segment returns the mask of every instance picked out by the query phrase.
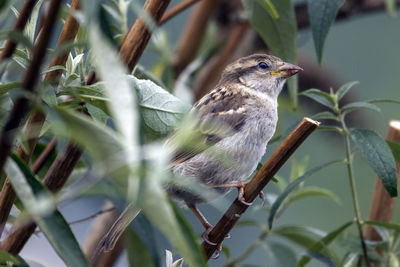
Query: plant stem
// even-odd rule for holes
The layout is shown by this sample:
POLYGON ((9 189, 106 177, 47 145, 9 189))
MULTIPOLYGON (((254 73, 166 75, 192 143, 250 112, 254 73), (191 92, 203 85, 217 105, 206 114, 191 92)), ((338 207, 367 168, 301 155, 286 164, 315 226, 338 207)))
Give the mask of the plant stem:
POLYGON ((350 140, 349 131, 345 123, 344 119, 344 115, 340 115, 340 120, 344 133, 346 152, 347 164, 347 168, 352 198, 356 218, 356 222, 359 233, 361 244, 362 249, 365 261, 367 266, 371 266, 368 255, 364 237, 362 229, 362 223, 360 210, 358 200, 355 181, 353 171, 350 140))

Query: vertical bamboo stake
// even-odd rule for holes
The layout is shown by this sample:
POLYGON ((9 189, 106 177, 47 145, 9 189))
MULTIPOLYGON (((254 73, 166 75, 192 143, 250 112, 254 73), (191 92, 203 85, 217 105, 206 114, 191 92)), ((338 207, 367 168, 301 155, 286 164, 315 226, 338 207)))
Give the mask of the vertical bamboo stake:
MULTIPOLYGON (((379 177, 377 177, 375 184, 372 202, 370 211, 369 220, 374 221, 390 222, 393 214, 395 199, 390 197, 387 192, 382 183, 379 177)), ((388 133, 387 131, 386 139, 393 142, 400 143, 400 121, 391 120, 389 124, 388 133)), ((366 226, 365 234, 367 239, 375 241, 380 241, 381 239, 380 235, 377 232, 370 224, 366 226)), ((397 175, 398 181, 400 176, 400 166, 397 162, 396 166, 397 168, 397 175)))

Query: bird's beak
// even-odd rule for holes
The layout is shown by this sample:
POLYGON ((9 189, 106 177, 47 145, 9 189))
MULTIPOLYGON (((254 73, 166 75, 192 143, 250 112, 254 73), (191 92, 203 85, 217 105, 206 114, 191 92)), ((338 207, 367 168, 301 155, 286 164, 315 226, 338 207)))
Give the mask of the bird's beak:
POLYGON ((271 72, 271 75, 278 75, 283 78, 288 78, 296 74, 300 71, 302 71, 304 70, 300 67, 299 66, 284 62, 283 65, 279 66, 276 70, 271 72))

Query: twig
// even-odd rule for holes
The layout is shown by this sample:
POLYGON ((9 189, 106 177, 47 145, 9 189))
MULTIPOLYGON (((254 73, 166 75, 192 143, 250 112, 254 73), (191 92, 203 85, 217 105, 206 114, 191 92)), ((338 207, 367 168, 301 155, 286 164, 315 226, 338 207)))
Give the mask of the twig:
POLYGON ((174 60, 173 65, 175 78, 179 76, 183 69, 194 59, 199 48, 205 32, 208 21, 212 14, 219 1, 217 0, 202 0, 197 6, 192 13, 181 36, 177 46, 177 53, 174 60))
MULTIPOLYGON (((91 215, 74 221, 68 222, 69 226, 79 224, 98 217, 101 215, 111 212, 115 211, 115 207, 113 205, 112 207, 104 209, 101 210, 91 215)), ((40 230, 38 230, 34 232, 34 234, 38 234, 43 232, 40 230)))
MULTIPOLYGON (((379 177, 377 177, 375 184, 372 202, 370 211, 369 220, 374 221, 390 222, 393 214, 395 199, 390 197, 387 192, 382 183, 379 177)), ((400 121, 390 121, 386 139, 393 142, 400 143, 400 121)), ((383 239, 381 237, 371 225, 367 225, 365 231, 365 235, 367 239, 374 241, 380 241, 383 239)), ((398 180, 400 177, 400 164, 396 163, 398 180)))
MULTIPOLYGON (((18 31, 21 32, 23 31, 30 16, 37 1, 38 0, 26 0, 19 14, 14 26, 14 31, 18 31)), ((2 52, 0 56, 0 62, 11 57, 13 54, 17 46, 17 42, 15 40, 9 39, 6 43, 2 52)))
MULTIPOLYGON (((140 16, 135 22, 126 35, 123 40, 120 49, 120 55, 122 59, 127 66, 129 71, 131 72, 138 61, 143 52, 146 47, 151 36, 151 32, 144 21, 140 16)), ((144 7, 145 12, 151 16, 156 23, 160 20, 161 17, 164 13, 167 7, 171 0, 146 0, 144 7)))
POLYGON ((158 24, 161 25, 165 23, 172 18, 181 12, 197 2, 201 0, 187 0, 178 4, 169 10, 163 15, 158 24))
MULTIPOLYGON (((245 187, 244 192, 245 201, 250 203, 253 202, 263 189, 287 160, 311 133, 318 127, 319 123, 308 118, 304 118, 292 132, 284 141, 256 174, 245 187)), ((208 237, 210 242, 220 244, 239 219, 242 214, 247 210, 248 206, 236 199, 228 209, 210 233, 208 237)), ((217 248, 218 247, 203 241, 202 246, 208 259, 213 255, 217 248)))
MULTIPOLYGON (((29 152, 25 153, 21 144, 18 148, 17 153, 26 163, 28 163, 36 145, 40 131, 45 120, 45 114, 40 110, 34 110, 29 119, 26 127, 25 134, 28 138, 29 152)), ((1 235, 15 199, 16 195, 8 178, 7 177, 0 195, 0 235, 1 235)), ((66 42, 73 41, 78 31, 79 25, 73 16, 69 16, 64 25, 57 44, 57 48, 66 42)), ((65 66, 68 57, 68 53, 67 53, 56 56, 50 63, 49 67, 60 65, 65 66)), ((54 71, 46 74, 45 79, 46 82, 50 82, 54 85, 56 85, 60 76, 61 76, 62 72, 54 71)), ((73 0, 71 7, 71 11, 75 10, 79 8, 79 0, 73 0)))

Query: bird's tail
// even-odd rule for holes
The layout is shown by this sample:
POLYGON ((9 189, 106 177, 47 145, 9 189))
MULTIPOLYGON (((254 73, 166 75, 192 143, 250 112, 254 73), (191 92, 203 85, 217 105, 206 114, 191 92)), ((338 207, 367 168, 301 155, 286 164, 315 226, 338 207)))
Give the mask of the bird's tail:
POLYGON ((125 209, 117 219, 102 240, 101 240, 96 248, 96 253, 93 255, 99 255, 103 251, 108 251, 112 250, 119 239, 125 230, 134 219, 140 213, 141 209, 136 208, 135 209, 131 202, 125 209))

